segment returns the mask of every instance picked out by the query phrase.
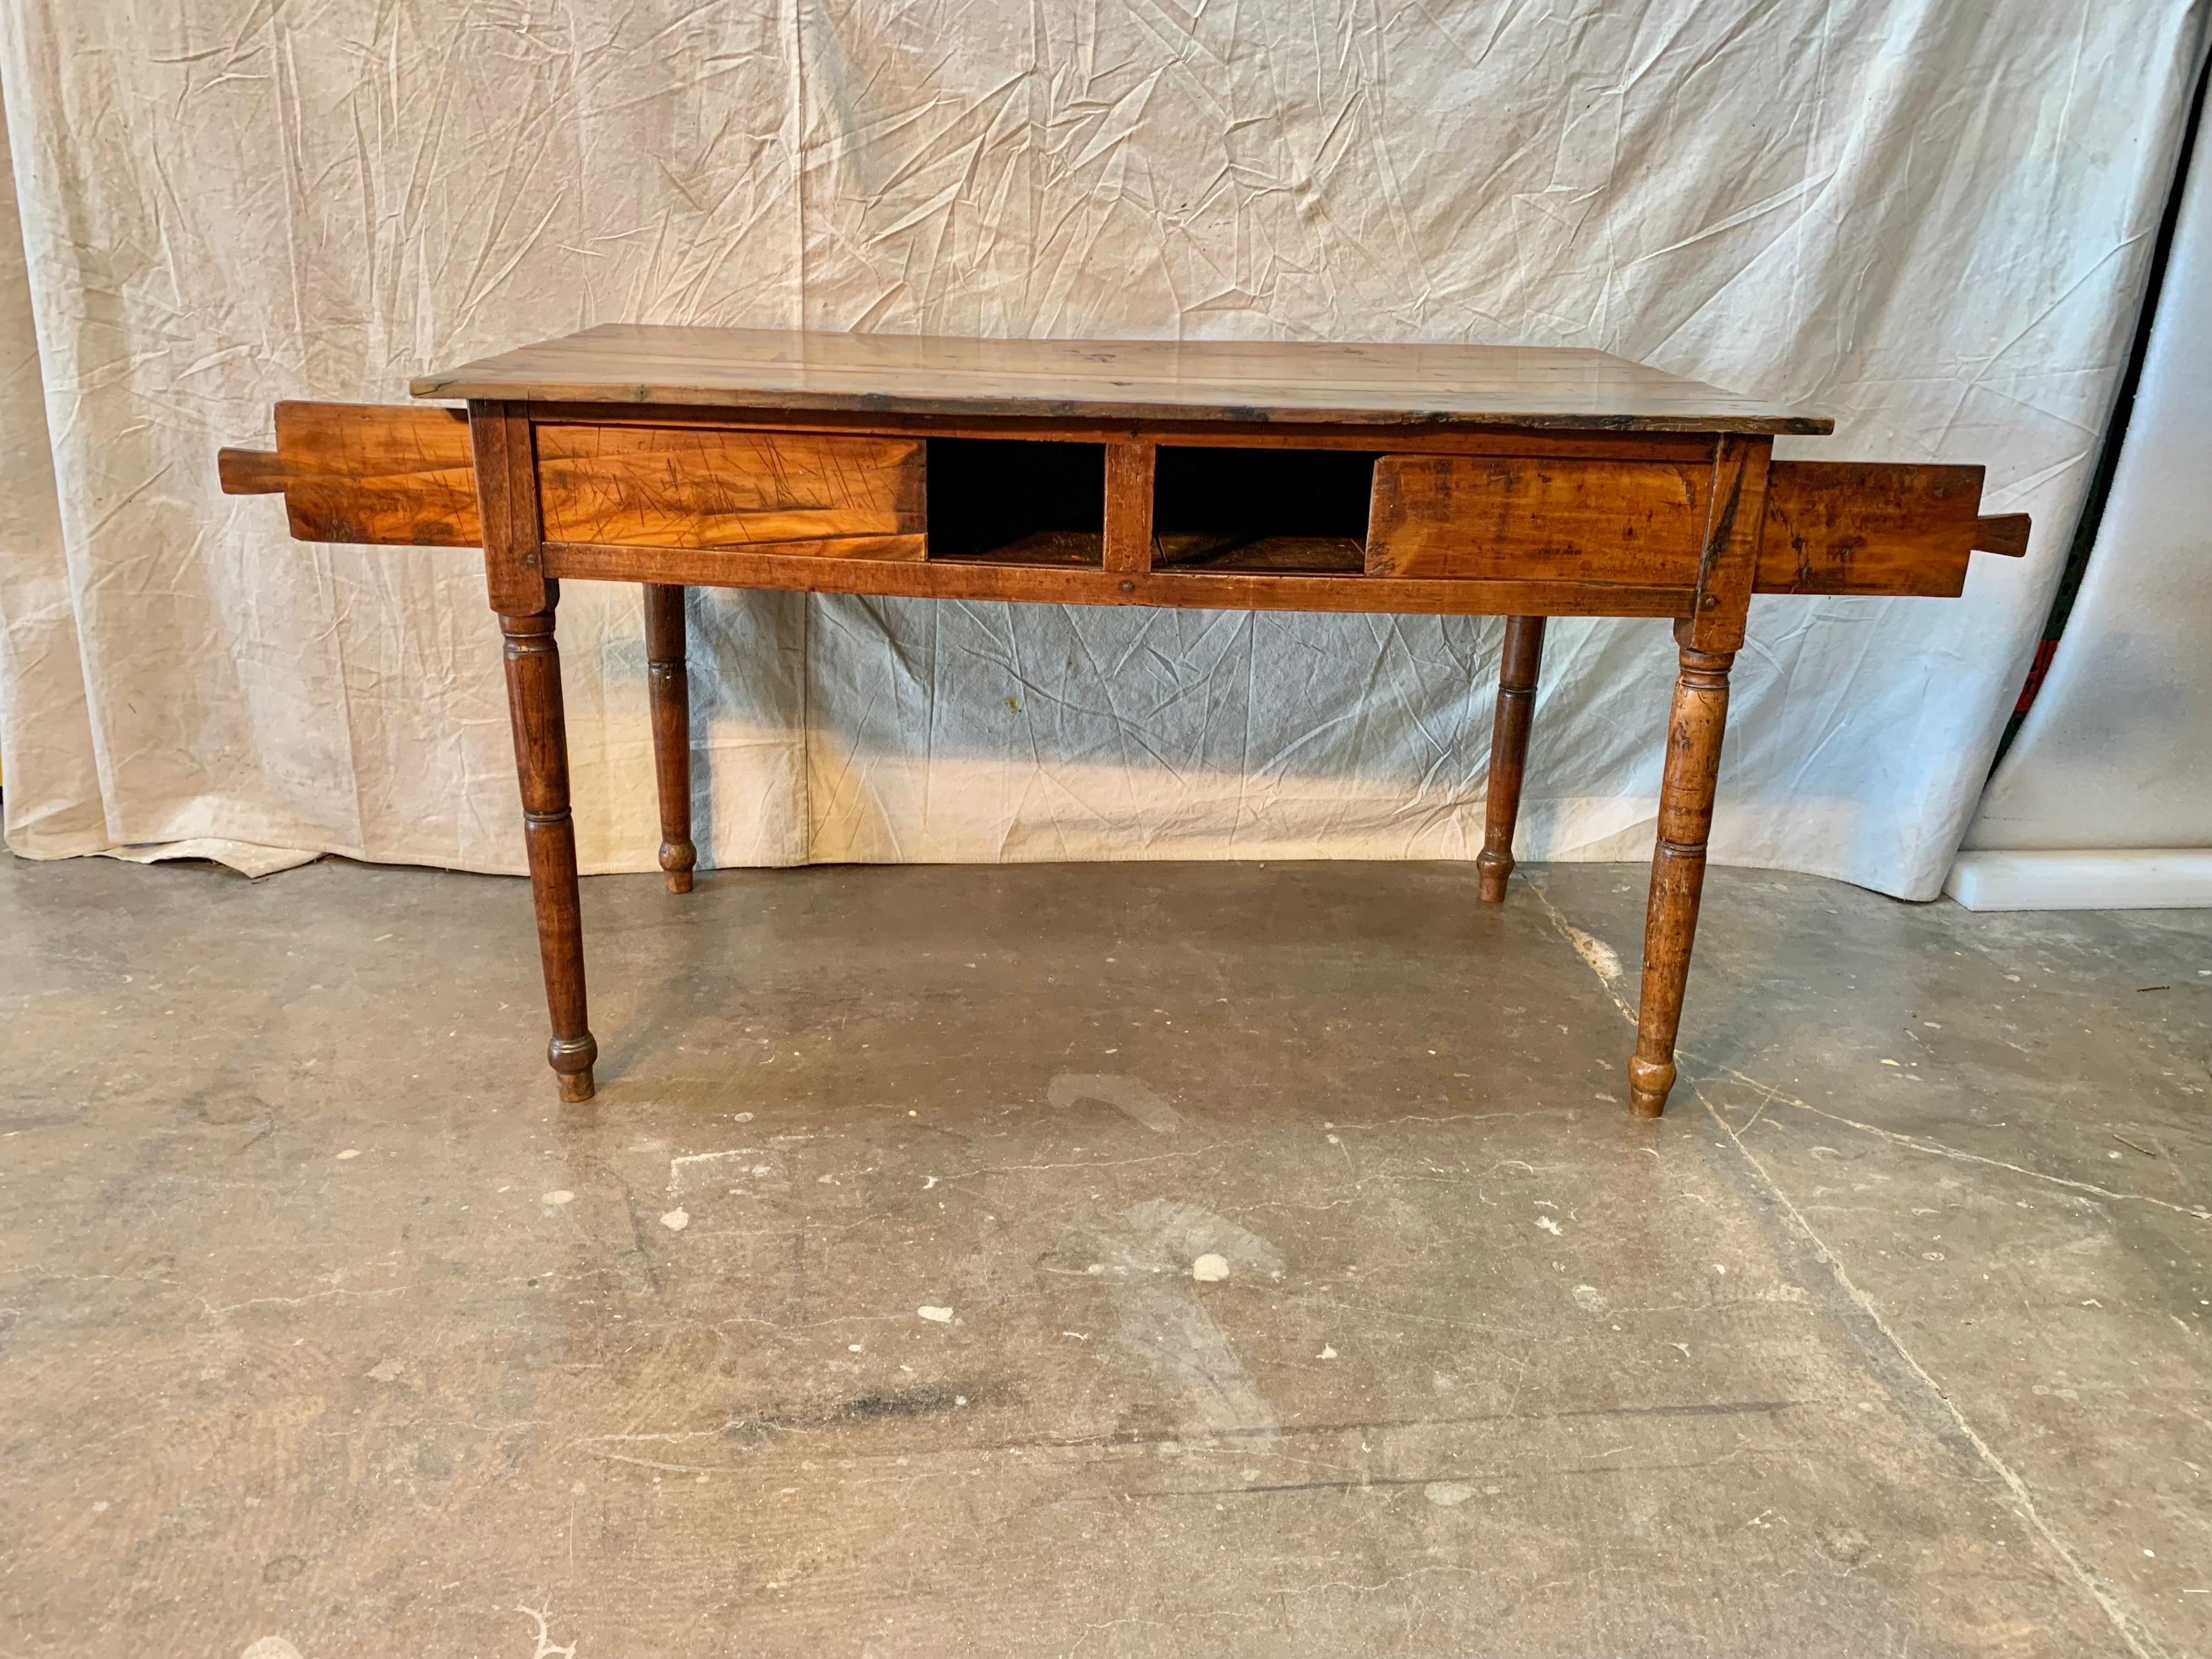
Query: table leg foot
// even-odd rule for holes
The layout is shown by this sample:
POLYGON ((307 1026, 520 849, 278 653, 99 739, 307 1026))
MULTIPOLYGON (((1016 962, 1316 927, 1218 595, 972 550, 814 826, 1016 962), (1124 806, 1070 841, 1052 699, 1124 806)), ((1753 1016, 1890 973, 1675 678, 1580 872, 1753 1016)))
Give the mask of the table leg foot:
POLYGON ((1653 1119, 1662 1115, 1669 1093, 1676 1078, 1676 1066, 1670 1061, 1651 1062, 1638 1056, 1632 1058, 1628 1065, 1632 1105, 1636 1116, 1653 1119))
POLYGON ((595 1093, 594 1065, 597 1053, 596 1042, 587 1031, 579 1039, 552 1038, 548 1046, 548 1061, 556 1072, 561 1101, 573 1103, 591 1100, 595 1093))
POLYGON ((1502 903, 1506 896, 1509 878, 1515 864, 1510 854, 1494 854, 1486 849, 1476 860, 1479 901, 1490 903, 1502 903))

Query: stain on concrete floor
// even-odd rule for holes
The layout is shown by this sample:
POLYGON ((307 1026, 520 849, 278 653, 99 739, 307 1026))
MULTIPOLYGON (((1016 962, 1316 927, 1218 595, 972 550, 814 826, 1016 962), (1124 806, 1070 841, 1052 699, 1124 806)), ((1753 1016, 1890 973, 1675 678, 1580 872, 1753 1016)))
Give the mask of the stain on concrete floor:
POLYGON ((0 1650, 9 1654, 627 1658, 702 1655, 2177 1655, 2212 1650, 2212 915, 1977 916, 1798 877, 1715 872, 1670 1115, 1643 1125, 1621 1103, 1643 872, 1610 865, 1536 868, 1493 910, 1455 865, 1100 866, 730 872, 672 898, 653 876, 586 883, 600 1097, 562 1108, 548 1073, 526 891, 514 881, 327 863, 252 885, 211 868, 0 861, 0 1650))

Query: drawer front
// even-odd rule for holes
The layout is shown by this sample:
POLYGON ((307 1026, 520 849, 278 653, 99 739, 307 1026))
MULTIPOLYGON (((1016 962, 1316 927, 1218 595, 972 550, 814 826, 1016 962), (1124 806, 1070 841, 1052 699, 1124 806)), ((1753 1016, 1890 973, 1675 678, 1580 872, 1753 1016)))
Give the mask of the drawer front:
POLYGON ((926 553, 924 446, 919 440, 667 427, 547 424, 534 428, 544 535, 549 541, 919 561, 926 553))
POLYGON ((1711 475, 1710 465, 1444 455, 1383 455, 1376 463, 1365 565, 1369 575, 1488 580, 1567 580, 1645 586, 1694 586, 1707 520, 1711 475))

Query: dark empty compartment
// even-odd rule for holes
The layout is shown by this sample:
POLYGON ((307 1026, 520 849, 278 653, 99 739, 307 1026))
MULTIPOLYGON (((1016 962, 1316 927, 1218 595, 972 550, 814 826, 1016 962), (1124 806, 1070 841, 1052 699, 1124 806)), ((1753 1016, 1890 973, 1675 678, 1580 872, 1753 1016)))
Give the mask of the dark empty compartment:
POLYGON ((1356 574, 1363 570, 1375 453, 1346 451, 1164 447, 1158 450, 1154 520, 1157 568, 1290 573, 1356 574))
POLYGON ((1103 446, 1097 444, 1016 440, 931 439, 926 459, 929 558, 1099 568, 1103 564, 1103 446))

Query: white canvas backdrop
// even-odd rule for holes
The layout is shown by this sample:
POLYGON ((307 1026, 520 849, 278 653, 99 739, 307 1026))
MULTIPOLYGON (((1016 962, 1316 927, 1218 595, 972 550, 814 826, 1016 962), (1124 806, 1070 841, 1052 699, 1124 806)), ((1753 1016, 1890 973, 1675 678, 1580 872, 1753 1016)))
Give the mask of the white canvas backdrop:
POLYGON ((1978 850, 2212 848, 2212 147, 2199 132, 2133 412, 2094 550, 2052 666, 2014 745, 1992 779, 1966 842, 1978 850))
MULTIPOLYGON (((2064 9, 1881 0, 1377 7, 1019 5, 1015 0, 645 0, 606 9, 526 0, 22 0, 0 10, 0 52, 38 362, 9 379, 9 434, 30 433, 42 384, 58 528, 19 526, 1 583, 10 844, 39 857, 186 842, 267 865, 293 849, 506 871, 523 861, 493 628, 467 556, 293 545, 270 502, 216 494, 214 447, 263 439, 274 398, 398 398, 412 373, 604 319, 1024 335, 1464 340, 1590 346, 1838 416, 1838 437, 1784 453, 1991 463, 1991 507, 2039 517, 2025 565, 1979 561, 1965 602, 1759 600, 1739 669, 1716 854, 1927 897, 1942 880, 2041 617, 2124 352, 2201 25, 2201 8, 2146 0, 2064 9)), ((716 593, 694 596, 699 810, 708 861, 1258 856, 1465 857, 1477 846, 1498 622, 1091 611, 716 593)), ((1672 653, 1663 624, 1557 624, 1534 743, 1523 852, 1540 858, 1645 853, 1672 653)), ((562 607, 580 839, 587 870, 650 868, 654 834, 636 597, 579 584, 562 607)))

